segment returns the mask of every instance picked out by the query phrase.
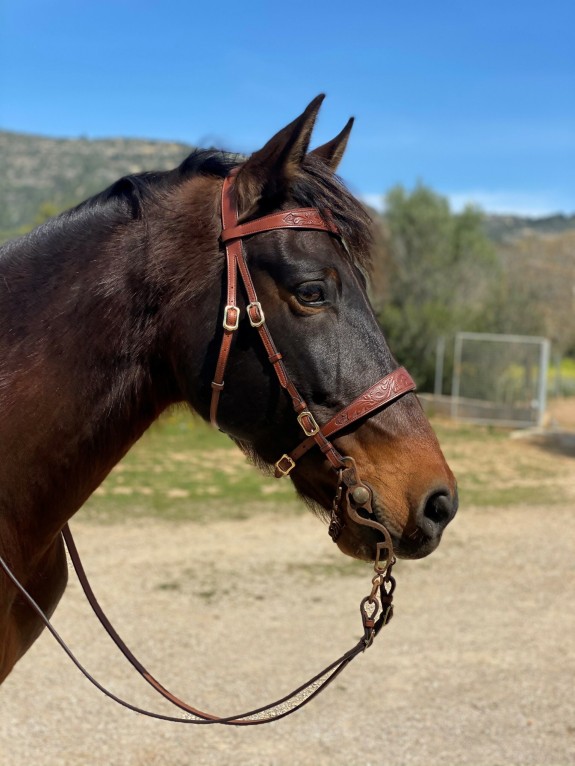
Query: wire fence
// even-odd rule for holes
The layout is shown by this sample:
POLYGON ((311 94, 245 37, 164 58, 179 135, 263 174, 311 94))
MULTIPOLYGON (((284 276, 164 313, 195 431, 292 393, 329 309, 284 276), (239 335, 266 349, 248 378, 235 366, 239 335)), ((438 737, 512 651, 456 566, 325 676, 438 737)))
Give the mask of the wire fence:
POLYGON ((451 416, 462 421, 521 427, 542 425, 546 407, 550 344, 548 340, 540 337, 459 332, 455 338, 451 406, 451 416))

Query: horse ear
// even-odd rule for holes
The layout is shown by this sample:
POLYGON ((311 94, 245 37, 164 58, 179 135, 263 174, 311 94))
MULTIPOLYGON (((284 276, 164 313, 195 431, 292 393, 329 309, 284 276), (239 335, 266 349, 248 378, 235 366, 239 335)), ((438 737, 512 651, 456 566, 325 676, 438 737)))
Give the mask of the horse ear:
POLYGON ((324 95, 320 94, 312 101, 301 115, 271 138, 263 148, 251 155, 238 173, 235 185, 239 219, 244 218, 253 213, 262 199, 279 196, 286 191, 292 178, 296 175, 308 150, 311 135, 324 95))
POLYGON ((313 150, 310 154, 321 159, 331 171, 335 173, 345 151, 348 141, 350 133, 354 123, 354 118, 351 117, 341 132, 335 138, 313 150))

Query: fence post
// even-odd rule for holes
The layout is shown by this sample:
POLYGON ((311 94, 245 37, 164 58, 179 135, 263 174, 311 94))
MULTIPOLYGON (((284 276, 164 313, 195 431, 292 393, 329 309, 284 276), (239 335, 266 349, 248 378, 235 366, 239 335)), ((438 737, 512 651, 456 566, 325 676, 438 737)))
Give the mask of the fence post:
POLYGON ((442 396, 442 387, 446 341, 445 336, 439 336, 437 340, 436 351, 435 379, 434 382, 434 396, 442 396))
POLYGON ((538 388, 538 401, 539 405, 538 420, 538 426, 542 426, 547 406, 547 380, 550 355, 550 341, 546 338, 541 346, 541 354, 539 375, 538 388))
POLYGON ((461 364, 462 342, 462 337, 461 333, 457 333, 455 339, 454 354, 451 399, 451 417, 456 419, 458 415, 458 403, 460 388, 460 372, 461 364))

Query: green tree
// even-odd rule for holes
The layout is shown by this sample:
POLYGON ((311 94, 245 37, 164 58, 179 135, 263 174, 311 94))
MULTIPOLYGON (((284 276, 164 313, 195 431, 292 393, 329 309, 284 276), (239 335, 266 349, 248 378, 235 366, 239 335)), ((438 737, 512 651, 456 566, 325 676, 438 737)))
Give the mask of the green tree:
POLYGON ((35 216, 33 222, 33 228, 45 222, 51 218, 59 214, 64 208, 59 206, 53 202, 50 201, 46 201, 41 203, 35 216))
POLYGON ((484 308, 500 273, 497 255, 483 231, 481 212, 470 207, 458 214, 452 214, 447 199, 419 184, 410 194, 400 186, 394 188, 387 194, 385 220, 387 225, 389 273, 386 294, 376 299, 382 324, 394 353, 410 369, 422 390, 432 390, 434 378, 436 344, 439 336, 452 337, 457 330, 482 330, 485 324, 484 308))

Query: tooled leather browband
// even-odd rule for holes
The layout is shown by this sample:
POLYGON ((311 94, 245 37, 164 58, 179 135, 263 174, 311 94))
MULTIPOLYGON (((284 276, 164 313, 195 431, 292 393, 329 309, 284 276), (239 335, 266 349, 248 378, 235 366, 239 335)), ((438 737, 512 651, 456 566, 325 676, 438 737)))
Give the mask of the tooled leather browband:
POLYGON ((300 425, 306 437, 290 454, 284 454, 275 464, 276 477, 288 475, 302 456, 316 444, 335 469, 344 467, 344 459, 327 437, 332 436, 361 418, 368 416, 415 389, 415 382, 402 366, 388 374, 374 384, 320 428, 306 403, 293 384, 265 323, 265 315, 256 293, 243 250, 242 238, 258 233, 280 229, 304 229, 325 231, 342 238, 334 223, 314 208, 301 208, 271 214, 239 225, 233 184, 238 167, 224 179, 221 198, 222 231, 220 238, 226 249, 226 304, 224 308, 223 326, 224 330, 213 381, 209 420, 217 427, 217 414, 220 396, 224 386, 224 377, 234 333, 239 328, 240 310, 237 304, 237 272, 239 271, 248 299, 246 312, 251 325, 257 329, 280 384, 289 394, 300 425))
POLYGON ((243 224, 231 227, 222 231, 220 239, 223 243, 257 233, 278 229, 292 229, 327 230, 339 236, 339 231, 335 225, 324 220, 317 209, 311 208, 300 208, 283 212, 271 214, 243 224))

